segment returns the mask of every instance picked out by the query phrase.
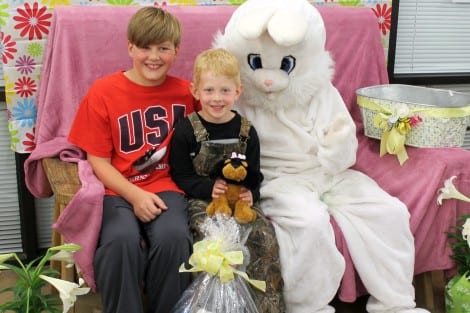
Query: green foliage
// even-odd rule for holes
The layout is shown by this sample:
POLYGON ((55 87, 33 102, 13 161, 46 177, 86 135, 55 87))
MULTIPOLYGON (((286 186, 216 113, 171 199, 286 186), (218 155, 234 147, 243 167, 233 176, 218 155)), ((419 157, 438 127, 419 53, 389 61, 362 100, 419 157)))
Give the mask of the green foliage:
POLYGON ((463 223, 470 217, 470 213, 459 217, 458 221, 458 225, 451 228, 447 234, 451 249, 452 249, 453 253, 450 257, 456 262, 458 274, 462 275, 466 273, 466 272, 470 272, 470 248, 469 244, 466 239, 462 237, 463 223))
POLYGON ((229 3, 230 1, 230 5, 239 5, 243 4, 246 0, 230 0, 229 3))
POLYGON ((19 259, 16 253, 0 254, 0 270, 10 270, 17 275, 16 285, 0 290, 0 294, 8 294, 12 296, 12 300, 0 305, 0 313, 12 312, 19 313, 58 313, 62 312, 62 301, 59 294, 56 293, 46 292, 45 287, 49 283, 40 276, 45 276, 57 278, 59 275, 58 271, 50 269, 46 265, 49 260, 58 258, 58 251, 70 253, 79 250, 80 246, 73 244, 67 244, 49 248, 43 256, 35 259, 26 264, 19 259), (4 263, 8 260, 14 258, 16 263, 4 263))
POLYGON ((342 6, 349 6, 353 7, 358 6, 363 6, 363 4, 361 0, 339 0, 339 4, 342 6))
POLYGON ((52 254, 49 250, 43 258, 39 258, 32 261, 25 265, 22 262, 15 254, 14 256, 19 265, 7 264, 2 264, 3 267, 12 270, 18 276, 16 283, 13 287, 6 288, 0 291, 0 293, 12 293, 14 298, 10 301, 0 305, 0 312, 28 313, 40 313, 44 312, 57 313, 61 312, 60 307, 61 301, 57 293, 51 294, 43 294, 43 290, 47 283, 38 276, 41 275, 58 276, 58 272, 43 266, 52 254))
POLYGON ((107 3, 111 5, 118 6, 127 6, 136 5, 136 3, 132 0, 107 0, 107 3))

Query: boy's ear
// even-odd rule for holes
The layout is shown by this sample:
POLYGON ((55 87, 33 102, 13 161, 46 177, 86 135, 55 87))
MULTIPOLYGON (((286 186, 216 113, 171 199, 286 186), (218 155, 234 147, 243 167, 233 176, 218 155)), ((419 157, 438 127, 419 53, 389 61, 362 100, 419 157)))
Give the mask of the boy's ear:
POLYGON ((175 49, 175 57, 178 56, 179 52, 179 46, 176 46, 175 49))
POLYGON ((199 97, 197 90, 197 88, 193 82, 191 82, 190 85, 190 90, 193 96, 196 100, 200 100, 199 97))
POLYGON ((128 40, 127 49, 128 47, 128 52, 129 56, 133 57, 132 56, 132 52, 133 44, 129 41, 128 40))
POLYGON ((244 87, 241 83, 240 85, 237 89, 237 100, 238 98, 242 93, 244 89, 244 87))

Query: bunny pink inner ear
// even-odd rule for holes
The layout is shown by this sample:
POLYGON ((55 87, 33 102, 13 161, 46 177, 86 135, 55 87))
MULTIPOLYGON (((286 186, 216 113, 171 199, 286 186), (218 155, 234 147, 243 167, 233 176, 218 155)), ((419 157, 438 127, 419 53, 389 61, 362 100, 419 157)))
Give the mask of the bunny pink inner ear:
POLYGON ((232 158, 237 158, 237 153, 236 152, 232 152, 231 157, 232 158))

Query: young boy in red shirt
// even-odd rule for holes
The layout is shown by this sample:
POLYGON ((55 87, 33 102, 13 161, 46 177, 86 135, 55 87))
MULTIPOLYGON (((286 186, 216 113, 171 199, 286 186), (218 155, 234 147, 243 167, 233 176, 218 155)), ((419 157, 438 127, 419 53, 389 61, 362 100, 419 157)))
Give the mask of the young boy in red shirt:
POLYGON ((167 75, 178 53, 182 30, 179 21, 169 13, 154 7, 145 7, 135 12, 128 25, 128 53, 133 62, 132 69, 117 72, 96 81, 82 100, 69 135, 69 141, 86 151, 88 160, 96 175, 105 185, 102 227, 94 259, 94 268, 97 287, 101 293, 104 311, 108 313, 134 313, 143 312, 141 291, 144 286, 148 297, 148 313, 169 313, 190 281, 190 275, 178 272, 179 265, 188 260, 192 249, 192 237, 188 227, 187 204, 184 194, 171 178, 169 170, 168 147, 175 122, 194 111, 196 102, 191 94, 188 81, 167 75))

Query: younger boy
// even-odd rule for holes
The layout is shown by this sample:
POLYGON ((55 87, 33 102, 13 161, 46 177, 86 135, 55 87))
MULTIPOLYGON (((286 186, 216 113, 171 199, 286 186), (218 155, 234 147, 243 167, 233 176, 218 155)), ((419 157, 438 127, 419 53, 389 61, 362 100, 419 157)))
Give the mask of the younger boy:
POLYGON ((148 313, 169 313, 190 281, 190 275, 178 272, 179 265, 188 260, 192 250, 192 235, 188 228, 187 205, 184 194, 171 179, 167 151, 174 123, 195 110, 195 102, 189 90, 189 82, 167 75, 178 53, 182 30, 179 21, 169 13, 154 7, 143 7, 133 15, 128 25, 128 53, 133 63, 131 70, 117 72, 96 81, 82 100, 69 135, 69 141, 86 151, 88 160, 96 175, 103 183, 106 189, 104 198, 102 228, 94 259, 94 268, 97 287, 101 293, 104 311, 108 313, 134 313, 143 312, 141 291, 143 287, 148 297, 148 313))
MULTIPOLYGON (((260 147, 257 132, 249 121, 232 109, 243 90, 240 78, 239 62, 233 54, 223 49, 209 49, 199 54, 195 61, 191 91, 195 98, 200 101, 201 110, 190 114, 176 125, 170 149, 170 161, 171 175, 178 186, 191 198, 189 210, 192 228, 197 239, 201 239, 201 233, 198 226, 204 217, 208 201, 221 195, 227 190, 227 182, 222 179, 210 179, 209 174, 218 161, 231 156, 232 152, 244 154, 248 164, 262 176, 260 169, 260 147)), ((252 262, 248 265, 247 272, 251 278, 265 280, 267 284, 266 294, 254 289, 255 299, 259 312, 273 313, 285 311, 281 291, 282 285, 277 244, 272 226, 257 208, 257 216, 253 223, 247 225, 252 228, 247 243, 252 262)), ((260 178, 259 184, 252 191, 244 187, 239 197, 252 205, 259 199, 260 178)))
MULTIPOLYGON (((255 128, 246 120, 232 109, 243 89, 240 79, 238 60, 228 51, 221 49, 205 50, 197 56, 194 67, 193 80, 190 86, 193 96, 200 101, 201 110, 193 113, 177 124, 171 146, 170 159, 172 176, 177 185, 185 191, 190 197, 207 200, 217 197, 225 192, 228 184, 222 179, 213 180, 208 177, 210 172, 217 162, 229 156, 234 152, 245 154, 247 163, 256 171, 260 172, 260 150, 258 138, 255 128), (198 132, 203 132, 205 136, 194 136, 198 132)), ((259 198, 259 189, 260 181, 257 188, 253 190, 244 189, 239 197, 251 204, 259 198)))

